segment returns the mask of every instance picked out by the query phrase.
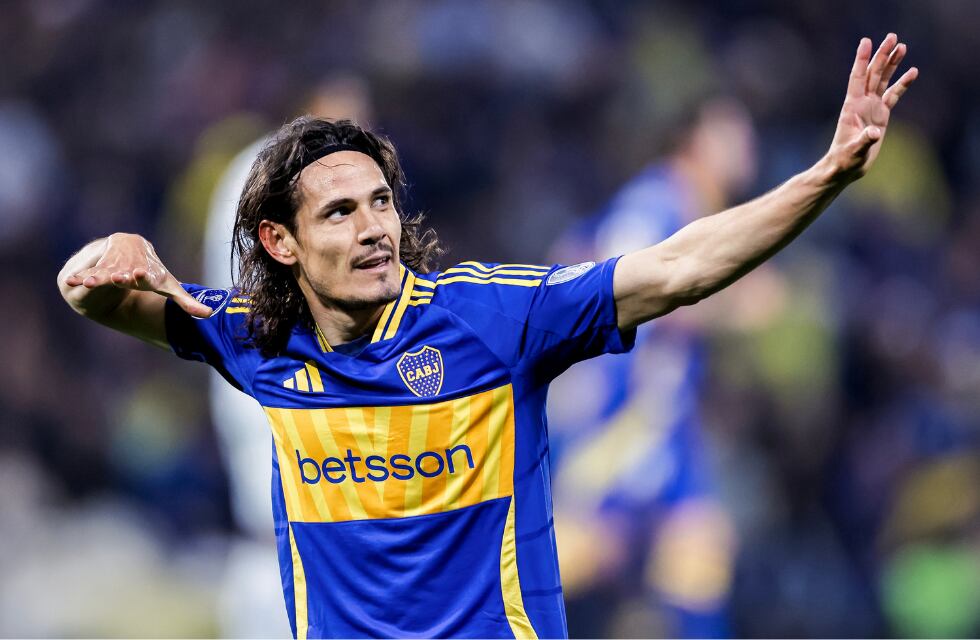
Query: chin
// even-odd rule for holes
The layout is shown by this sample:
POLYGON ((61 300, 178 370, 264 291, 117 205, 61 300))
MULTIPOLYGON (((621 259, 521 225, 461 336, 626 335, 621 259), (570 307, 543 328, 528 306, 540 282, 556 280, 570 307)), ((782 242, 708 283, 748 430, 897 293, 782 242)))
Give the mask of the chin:
POLYGON ((400 294, 400 282, 396 276, 380 278, 372 283, 351 291, 341 300, 335 301, 341 306, 353 310, 361 310, 384 305, 396 300, 400 294))

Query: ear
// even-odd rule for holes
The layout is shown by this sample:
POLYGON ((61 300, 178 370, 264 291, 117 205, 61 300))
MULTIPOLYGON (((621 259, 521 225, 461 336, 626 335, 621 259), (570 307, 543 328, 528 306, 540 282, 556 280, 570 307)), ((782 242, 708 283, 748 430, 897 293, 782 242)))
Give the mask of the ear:
POLYGON ((286 229, 284 225, 267 220, 262 220, 259 225, 258 234, 262 245, 271 257, 282 264, 290 266, 297 262, 297 257, 295 252, 296 242, 292 234, 286 229))

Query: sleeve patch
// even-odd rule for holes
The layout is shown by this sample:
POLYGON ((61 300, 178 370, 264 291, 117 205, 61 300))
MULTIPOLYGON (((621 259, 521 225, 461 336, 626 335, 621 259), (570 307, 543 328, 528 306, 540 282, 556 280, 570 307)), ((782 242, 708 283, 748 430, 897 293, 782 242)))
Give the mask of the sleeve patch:
POLYGON ((212 314, 220 311, 228 302, 231 296, 231 291, 226 289, 206 289, 201 291, 194 296, 197 300, 212 309, 212 314))
POLYGON ((547 278, 546 285, 548 286, 560 284, 576 279, 595 267, 595 262, 590 261, 577 264, 559 269, 553 273, 547 278))

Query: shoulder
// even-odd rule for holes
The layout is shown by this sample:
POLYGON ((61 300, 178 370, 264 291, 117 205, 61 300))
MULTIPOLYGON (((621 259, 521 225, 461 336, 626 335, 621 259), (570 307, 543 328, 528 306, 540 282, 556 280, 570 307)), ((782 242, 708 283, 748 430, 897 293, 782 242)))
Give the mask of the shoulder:
POLYGON ((466 261, 441 271, 418 276, 414 287, 416 292, 422 291, 431 294, 434 300, 447 301, 462 299, 474 301, 484 300, 495 300, 501 297, 520 297, 540 286, 553 270, 555 266, 525 264, 492 263, 473 261, 466 261))

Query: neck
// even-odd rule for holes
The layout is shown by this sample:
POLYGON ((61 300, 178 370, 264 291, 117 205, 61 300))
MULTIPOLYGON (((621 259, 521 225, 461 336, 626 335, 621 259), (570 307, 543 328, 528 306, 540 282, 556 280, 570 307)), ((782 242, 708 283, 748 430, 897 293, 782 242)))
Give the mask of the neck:
POLYGON ((329 344, 336 345, 348 343, 374 330, 381 316, 386 305, 382 304, 361 309, 345 309, 326 303, 318 296, 301 285, 311 312, 313 319, 323 336, 329 344))

